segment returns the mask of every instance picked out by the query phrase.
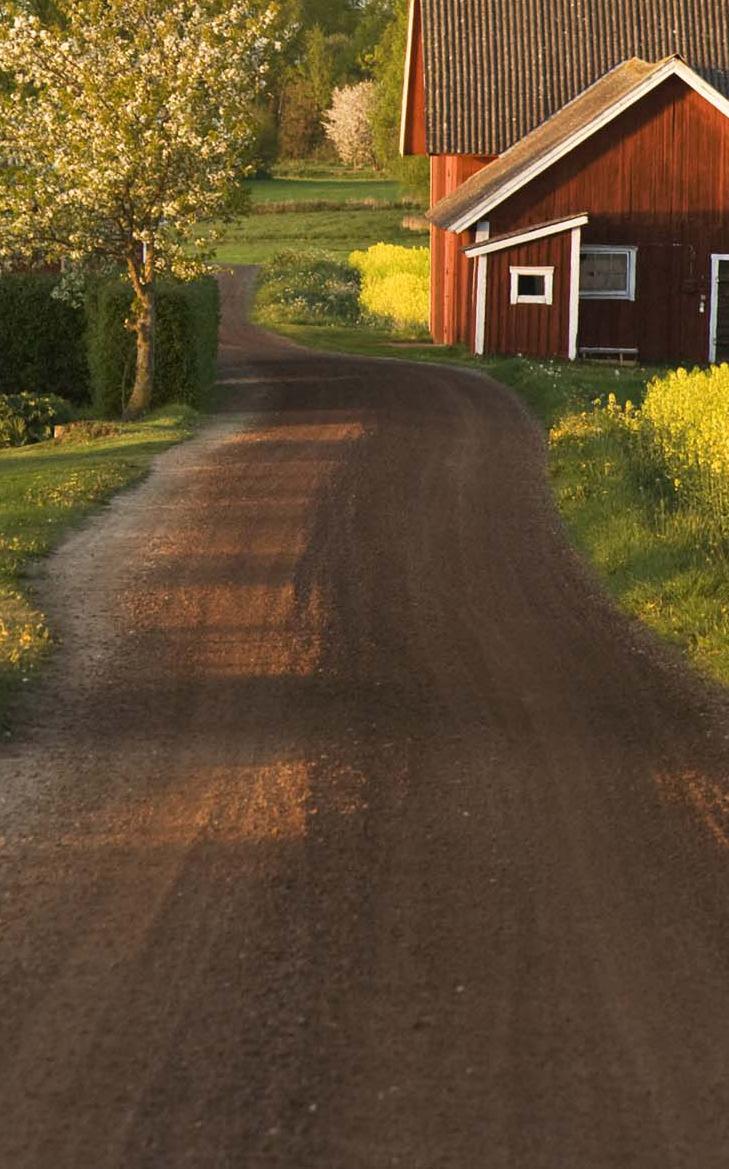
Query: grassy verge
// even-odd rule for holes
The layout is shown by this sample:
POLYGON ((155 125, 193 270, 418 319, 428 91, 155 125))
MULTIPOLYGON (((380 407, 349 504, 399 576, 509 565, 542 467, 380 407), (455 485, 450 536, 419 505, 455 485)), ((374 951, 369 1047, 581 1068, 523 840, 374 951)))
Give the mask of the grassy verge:
POLYGON ((519 358, 475 359, 464 346, 445 347, 394 337, 391 332, 357 327, 279 324, 276 330, 304 345, 325 350, 460 365, 486 373, 516 390, 548 430, 550 467, 557 504, 575 544, 597 570, 608 591, 623 608, 649 625, 657 634, 681 648, 696 667, 729 685, 729 551, 699 507, 690 501, 679 504, 658 486, 624 432, 610 424, 604 410, 593 408, 593 402, 614 393, 618 402, 641 403, 647 383, 662 370, 597 364, 531 361, 519 358))
POLYGON ((607 589, 624 609, 641 619, 666 640, 680 647, 696 667, 729 685, 729 549, 698 500, 678 502, 664 473, 657 477, 630 436, 611 424, 602 409, 566 414, 550 431, 550 461, 556 500, 576 546, 596 568, 607 589))
POLYGON ((70 528, 116 492, 143 477, 155 454, 191 435, 197 416, 189 407, 168 405, 138 423, 119 424, 114 433, 105 437, 44 442, 37 445, 0 451, 0 726, 10 697, 18 686, 29 681, 51 644, 51 634, 41 613, 36 610, 27 593, 27 570, 32 559, 47 554, 70 528))

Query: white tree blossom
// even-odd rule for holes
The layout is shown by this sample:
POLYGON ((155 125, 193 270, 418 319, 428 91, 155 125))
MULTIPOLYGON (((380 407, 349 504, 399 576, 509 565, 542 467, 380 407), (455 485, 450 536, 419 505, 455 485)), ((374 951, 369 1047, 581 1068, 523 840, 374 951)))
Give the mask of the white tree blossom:
POLYGON ((357 167, 374 165, 375 159, 372 125, 372 118, 375 104, 376 88, 373 82, 366 81, 358 84, 334 89, 331 107, 324 116, 323 121, 327 137, 332 141, 340 158, 345 164, 357 167))
POLYGON ((155 280, 161 272, 188 278, 200 271, 209 255, 211 237, 200 232, 199 223, 224 218, 232 211, 231 194, 238 190, 255 126, 254 104, 265 83, 267 60, 274 47, 275 5, 256 0, 61 0, 59 25, 50 27, 24 12, 0 13, 0 69, 10 81, 0 96, 0 238, 0 256, 40 254, 49 259, 83 262, 95 257, 112 258, 126 268, 135 293, 132 327, 137 335, 137 373, 128 413, 141 413, 150 403, 153 366, 155 280))

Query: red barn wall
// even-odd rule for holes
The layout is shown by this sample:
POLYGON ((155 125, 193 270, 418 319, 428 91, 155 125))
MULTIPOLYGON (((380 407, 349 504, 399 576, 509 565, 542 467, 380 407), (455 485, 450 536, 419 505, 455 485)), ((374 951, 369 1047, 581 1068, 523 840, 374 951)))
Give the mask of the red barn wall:
MULTIPOLYGON (((459 342, 470 343, 473 337, 474 265, 462 252, 462 248, 473 242, 475 235, 472 231, 456 234, 431 226, 431 333, 436 343, 453 344, 459 342)), ((468 155, 443 155, 431 157, 431 205, 456 189, 473 174, 482 169, 492 159, 468 155)))
POLYGON ((590 223, 583 231, 583 242, 638 246, 636 301, 580 300, 579 346, 620 346, 637 348, 642 360, 707 361, 711 252, 729 252, 729 120, 678 78, 673 77, 490 214, 491 237, 516 228, 585 211, 590 214, 590 223), (704 297, 705 312, 699 311, 704 297))
POLYGON ((491 254, 487 262, 487 308, 485 342, 487 351, 508 354, 527 354, 534 357, 569 356, 570 269, 571 265, 571 231, 491 254), (530 304, 510 305, 511 278, 509 269, 513 266, 554 267, 553 305, 530 304))

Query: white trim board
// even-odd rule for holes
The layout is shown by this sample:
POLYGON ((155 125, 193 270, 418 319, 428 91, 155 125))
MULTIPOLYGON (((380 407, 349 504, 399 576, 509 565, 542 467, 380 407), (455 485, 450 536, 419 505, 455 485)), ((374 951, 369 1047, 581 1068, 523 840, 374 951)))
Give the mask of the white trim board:
POLYGON ((401 156, 405 156, 405 140, 408 100, 410 92, 411 71, 413 50, 413 43, 415 8, 416 0, 410 0, 409 8, 404 79, 403 80, 403 89, 401 101, 401 110, 399 144, 399 152, 401 156))
POLYGON ((719 263, 724 262, 729 262, 729 254, 711 254, 710 302, 709 323, 709 364, 716 364, 718 313, 718 291, 719 263))
POLYGON ((478 241, 464 249, 465 254, 470 258, 483 256, 562 233, 584 226, 589 222, 589 217, 586 212, 576 216, 547 225, 531 228, 526 228, 518 234, 497 238, 482 243, 478 241))
POLYGON ((651 92, 670 77, 677 76, 729 119, 729 101, 681 60, 677 58, 671 58, 629 93, 592 120, 519 172, 449 225, 447 229, 459 233, 466 230, 477 220, 483 217, 615 119, 651 92))
MULTIPOLYGON (((476 259, 476 293, 474 350, 477 355, 483 356, 485 349, 486 325, 486 307, 488 268, 488 261, 486 255, 479 255, 476 259)), ((490 225, 487 220, 481 220, 476 227, 476 243, 479 244, 489 239, 490 225)))
POLYGON ((568 360, 576 361, 578 354, 578 344, 580 297, 580 263, 582 226, 574 226, 571 235, 570 293, 569 303, 568 360))

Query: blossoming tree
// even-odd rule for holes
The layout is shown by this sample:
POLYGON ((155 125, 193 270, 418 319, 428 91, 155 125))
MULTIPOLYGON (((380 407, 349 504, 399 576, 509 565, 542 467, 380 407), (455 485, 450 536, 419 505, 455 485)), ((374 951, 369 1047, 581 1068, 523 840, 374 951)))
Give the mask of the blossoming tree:
POLYGON ((128 417, 138 415, 150 406, 153 376, 156 280, 163 273, 189 279, 203 269, 211 244, 211 235, 200 232, 199 224, 228 218, 236 209, 241 178, 255 127, 255 102, 264 84, 268 57, 275 46, 276 8, 260 0, 58 0, 59 22, 47 26, 23 10, 0 12, 0 70, 9 81, 0 94, 0 255, 36 255, 79 263, 104 258, 125 268, 135 294, 129 325, 136 332, 136 377, 127 408, 128 417))
POLYGON ((372 124, 376 98, 376 88, 373 82, 365 81, 357 84, 336 88, 333 93, 331 107, 325 114, 323 120, 326 135, 333 143, 340 158, 344 163, 355 167, 372 166, 376 164, 372 124))

